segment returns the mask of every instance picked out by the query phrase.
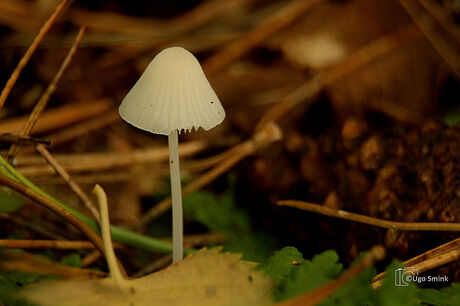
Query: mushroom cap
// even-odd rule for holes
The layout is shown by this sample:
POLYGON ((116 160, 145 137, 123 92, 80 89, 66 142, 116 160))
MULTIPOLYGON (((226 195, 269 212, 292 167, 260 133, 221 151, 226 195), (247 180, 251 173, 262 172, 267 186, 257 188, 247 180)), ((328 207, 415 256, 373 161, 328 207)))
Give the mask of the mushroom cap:
POLYGON ((172 47, 163 50, 153 59, 137 82, 124 99, 119 108, 119 113, 123 119, 137 128, 157 134, 168 135, 173 131, 178 130, 191 131, 194 127, 197 131, 199 127, 208 130, 221 123, 225 117, 225 112, 217 96, 208 81, 197 59, 188 51, 180 47, 172 47))

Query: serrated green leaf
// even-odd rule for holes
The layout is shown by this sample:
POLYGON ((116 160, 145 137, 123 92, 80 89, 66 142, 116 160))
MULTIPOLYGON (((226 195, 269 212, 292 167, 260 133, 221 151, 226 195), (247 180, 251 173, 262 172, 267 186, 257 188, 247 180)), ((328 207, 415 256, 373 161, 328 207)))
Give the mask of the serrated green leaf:
POLYGON ((375 275, 375 268, 368 268, 361 272, 349 282, 335 292, 321 303, 319 304, 322 306, 327 306, 338 305, 345 306, 366 305, 367 303, 375 292, 374 291, 369 284, 375 275))
POLYGON ((449 287, 443 288, 439 290, 431 289, 419 289, 416 293, 416 297, 423 303, 428 305, 441 306, 455 306, 460 305, 460 283, 454 283, 449 287))
POLYGON ((278 290, 274 292, 276 300, 283 300, 288 299, 309 291, 333 279, 338 276, 342 269, 342 265, 338 261, 338 256, 336 252, 332 250, 328 250, 318 255, 315 255, 312 260, 306 260, 301 264, 292 269, 292 273, 290 278, 286 278, 281 282, 277 288, 278 290))
POLYGON ((239 253, 243 254, 243 259, 248 261, 261 262, 265 262, 270 255, 278 246, 278 240, 274 237, 264 232, 249 232, 243 233, 229 234, 227 239, 223 245, 225 251, 235 253, 239 253))
POLYGON ((268 259, 266 264, 259 265, 259 269, 263 269, 266 273, 266 274, 279 283, 284 279, 290 276, 293 269, 298 265, 304 262, 303 255, 296 248, 292 247, 284 247, 284 248, 276 252, 268 259))
POLYGON ((369 305, 382 306, 405 306, 420 305, 420 304, 415 295, 417 291, 417 287, 413 283, 409 283, 408 286, 395 286, 395 271, 399 268, 405 267, 399 262, 394 259, 391 264, 386 268, 387 277, 383 280, 381 288, 375 291, 375 293, 373 296, 369 305))
POLYGON ((231 193, 226 193, 219 197, 207 192, 198 191, 185 197, 183 203, 185 217, 199 222, 201 223, 211 230, 226 233, 244 232, 250 230, 250 219, 246 212, 235 207, 233 197, 231 193))

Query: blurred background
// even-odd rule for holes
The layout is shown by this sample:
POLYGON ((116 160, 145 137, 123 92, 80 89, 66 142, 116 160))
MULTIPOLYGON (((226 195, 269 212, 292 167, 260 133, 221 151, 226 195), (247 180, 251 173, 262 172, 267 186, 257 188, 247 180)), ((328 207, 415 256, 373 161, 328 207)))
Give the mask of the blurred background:
MULTIPOLYGON (((455 0, 309 0, 299 1, 237 0, 171 1, 71 0, 46 35, 19 78, 0 112, 0 133, 18 134, 31 111, 55 75, 82 25, 86 30, 76 53, 30 135, 51 141, 50 151, 86 193, 98 182, 108 193, 112 223, 161 238, 170 236, 170 214, 167 208, 151 213, 157 203, 169 195, 167 158, 154 150, 167 146, 166 137, 150 135, 123 123, 116 109, 156 53, 169 46, 183 46, 197 57, 227 113, 226 121, 214 129, 181 135, 180 140, 185 147, 181 162, 185 185, 195 182, 214 169, 218 174, 203 183, 185 198, 186 234, 194 247, 223 243, 228 250, 242 251, 247 259, 262 261, 275 249, 288 245, 296 246, 307 258, 325 249, 336 249, 344 263, 349 263, 361 252, 376 244, 385 245, 391 257, 407 259, 456 237, 454 232, 398 232, 331 218, 276 205, 277 201, 285 199, 303 200, 388 220, 418 222, 458 222, 460 218, 460 92, 460 3, 455 0), (283 139, 268 141, 244 153, 240 145, 264 129, 269 122, 277 122, 283 139)), ((41 27, 61 1, 55 0, 1 0, 0 5, 0 83, 4 85, 41 27)), ((2 216, 2 236, 17 235, 30 239, 46 238, 77 239, 78 234, 44 211, 26 203, 22 208, 2 216)), ((89 214, 66 184, 35 150, 33 145, 22 145, 13 161, 16 169, 51 194, 89 214)), ((123 247, 118 253, 131 274, 162 257, 123 247)), ((439 271, 459 281, 458 264, 452 263, 439 271)), ((89 251, 80 251, 87 265, 104 265, 88 258, 89 251)), ((9 150, 10 142, 1 144, 4 155, 9 150)))

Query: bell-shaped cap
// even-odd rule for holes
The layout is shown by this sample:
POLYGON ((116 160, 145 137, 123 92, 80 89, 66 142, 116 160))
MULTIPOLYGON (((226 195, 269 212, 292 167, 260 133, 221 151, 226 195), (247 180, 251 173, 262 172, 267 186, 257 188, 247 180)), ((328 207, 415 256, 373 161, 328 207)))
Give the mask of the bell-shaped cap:
POLYGON ((188 51, 180 47, 172 47, 163 50, 153 59, 137 82, 124 99, 119 108, 119 113, 123 119, 137 128, 157 134, 169 135, 173 130, 180 130, 191 131, 194 127, 197 131, 199 127, 208 130, 221 123, 225 116, 225 112, 217 96, 208 81, 197 59, 188 51))

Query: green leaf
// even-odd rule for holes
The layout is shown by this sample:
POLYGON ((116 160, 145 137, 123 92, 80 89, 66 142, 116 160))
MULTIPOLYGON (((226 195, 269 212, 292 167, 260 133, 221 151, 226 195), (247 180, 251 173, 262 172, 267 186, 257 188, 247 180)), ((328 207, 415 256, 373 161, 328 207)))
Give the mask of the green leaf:
POLYGON ((255 232, 251 230, 250 217, 244 209, 236 207, 232 193, 228 192, 220 196, 216 196, 208 192, 198 191, 189 195, 184 198, 184 215, 187 219, 196 221, 204 225, 211 231, 216 231, 226 234, 227 239, 223 246, 225 251, 243 254, 243 259, 251 261, 264 262, 278 245, 278 241, 272 236, 263 232, 255 232))
POLYGON ((25 202, 24 198, 15 195, 3 190, 0 190, 0 213, 7 213, 15 211, 19 209, 25 202))
POLYGON ((420 305, 420 304, 415 295, 418 289, 415 284, 409 282, 407 286, 397 286, 395 283, 396 280, 395 275, 395 271, 399 268, 405 267, 399 262, 394 259, 391 264, 386 268, 387 277, 383 280, 381 288, 377 290, 372 298, 372 303, 369 305, 390 306, 403 306, 420 305))
POLYGON ((250 218, 244 210, 235 208, 233 196, 230 192, 218 197, 208 192, 198 191, 185 197, 183 203, 185 217, 199 222, 211 230, 226 233, 244 232, 250 230, 250 218))
POLYGON ((322 306, 343 305, 343 306, 366 305, 375 293, 369 284, 375 275, 375 268, 368 268, 361 272, 349 282, 335 292, 329 297, 320 304, 322 306))
POLYGON ((278 240, 274 237, 264 232, 248 232, 246 233, 229 234, 227 239, 223 245, 225 251, 235 253, 239 253, 243 254, 242 259, 249 261, 260 262, 265 262, 270 255, 278 246, 278 240))
POLYGON ((312 260, 306 260, 299 265, 292 268, 291 277, 283 279, 277 288, 274 292, 275 298, 277 301, 288 299, 309 291, 333 279, 338 276, 342 269, 342 264, 338 263, 338 256, 336 252, 332 250, 328 250, 318 255, 315 255, 312 260))
POLYGON ((284 248, 276 252, 268 259, 266 264, 261 264, 258 268, 264 270, 271 278, 279 283, 284 279, 288 278, 295 267, 300 264, 304 262, 303 255, 296 248, 292 247, 284 247, 284 248))
POLYGON ((63 265, 72 267, 81 268, 83 263, 81 256, 77 253, 73 253, 69 255, 64 257, 60 260, 60 263, 63 265))
POLYGON ((0 304, 11 306, 29 306, 34 305, 20 299, 13 297, 13 294, 19 291, 24 286, 36 282, 44 277, 37 274, 21 272, 5 272, 1 271, 0 274, 0 304))
POLYGON ((434 305, 453 306, 460 305, 460 283, 454 283, 449 287, 443 288, 439 290, 431 289, 419 289, 416 294, 416 296, 422 303, 430 305, 434 305))

